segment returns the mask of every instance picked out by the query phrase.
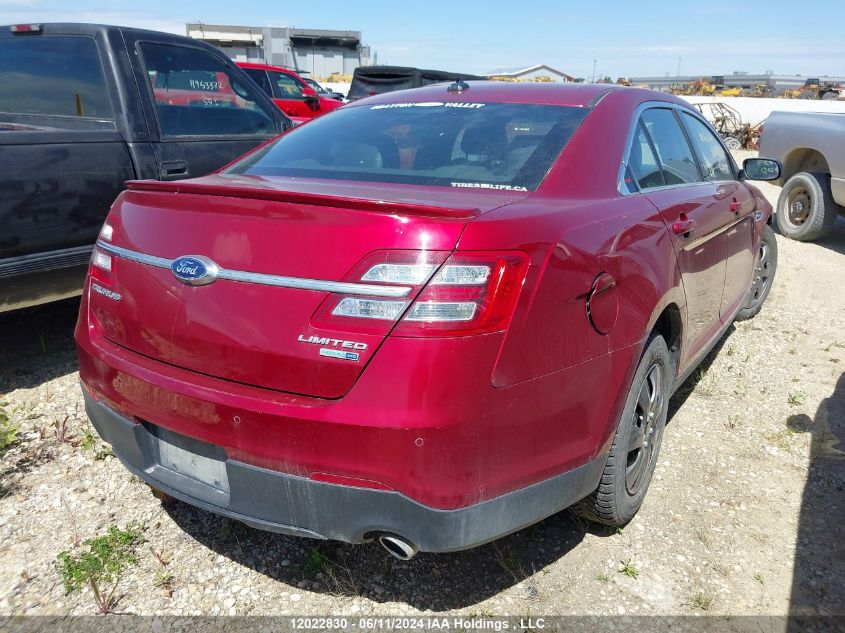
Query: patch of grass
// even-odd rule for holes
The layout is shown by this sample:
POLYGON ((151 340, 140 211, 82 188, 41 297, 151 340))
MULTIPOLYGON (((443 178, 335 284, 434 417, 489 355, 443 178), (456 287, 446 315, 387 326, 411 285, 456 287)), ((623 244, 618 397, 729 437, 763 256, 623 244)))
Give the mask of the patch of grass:
POLYGON ((86 431, 81 440, 80 445, 84 450, 91 450, 95 448, 96 438, 90 431, 86 431))
POLYGON ((628 561, 621 561, 622 566, 619 570, 620 573, 622 573, 628 577, 636 579, 639 576, 640 572, 633 564, 632 561, 634 559, 629 558, 628 561))
POLYGON ((138 560, 134 553, 135 547, 143 541, 143 527, 136 524, 130 524, 123 531, 115 525, 109 527, 106 535, 84 541, 85 551, 72 555, 65 550, 58 555, 64 587, 68 594, 87 586, 91 588, 99 612, 103 614, 110 612, 114 605, 115 594, 123 571, 138 560))
POLYGON ((17 425, 13 424, 6 409, 8 402, 0 402, 0 453, 4 452, 16 442, 19 429, 17 425))
POLYGON ((762 574, 758 572, 754 576, 754 580, 761 584, 761 585, 764 584, 764 578, 762 574))
POLYGON ((805 395, 801 392, 788 393, 788 404, 792 406, 799 406, 805 403, 805 395))
POLYGON ((595 579, 602 583, 607 583, 611 580, 609 576, 606 572, 601 572, 595 579))
POLYGON ((714 599, 711 595, 703 592, 698 592, 690 598, 688 605, 699 610, 706 611, 713 605, 714 599))
POLYGON ((331 561, 328 556, 315 546, 308 550, 305 561, 302 567, 302 574, 309 578, 313 578, 316 574, 321 572, 325 573, 331 566, 331 561))
POLYGON ((162 589, 164 593, 168 598, 172 597, 175 587, 175 579, 172 573, 160 570, 156 572, 154 584, 157 588, 162 589))
POLYGON ((708 368, 700 367, 694 371, 694 382, 695 384, 694 391, 700 395, 706 397, 713 396, 716 392, 715 380, 708 380, 708 368))
POLYGON ((794 431, 786 430, 766 435, 766 439, 773 445, 782 450, 789 450, 791 447, 790 437, 794 435, 794 431))

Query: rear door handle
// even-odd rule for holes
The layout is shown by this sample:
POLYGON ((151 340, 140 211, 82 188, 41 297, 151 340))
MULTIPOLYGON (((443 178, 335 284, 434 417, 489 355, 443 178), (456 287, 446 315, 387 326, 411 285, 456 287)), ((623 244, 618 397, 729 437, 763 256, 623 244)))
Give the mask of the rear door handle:
POLYGON ((188 175, 188 164, 187 160, 177 160, 175 161, 165 161, 160 164, 160 172, 162 179, 169 179, 188 175))
POLYGON ((672 231, 676 234, 686 236, 697 226, 695 220, 687 218, 683 213, 680 219, 672 224, 672 231))

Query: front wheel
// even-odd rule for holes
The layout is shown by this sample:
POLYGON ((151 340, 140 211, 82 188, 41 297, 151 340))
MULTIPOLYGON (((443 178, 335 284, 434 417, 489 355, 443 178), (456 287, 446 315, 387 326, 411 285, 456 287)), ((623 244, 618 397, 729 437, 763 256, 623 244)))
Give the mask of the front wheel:
POLYGON ((627 398, 598 488, 573 508, 579 514, 590 520, 610 526, 623 526, 633 518, 641 506, 652 477, 659 452, 666 420, 671 387, 674 376, 674 365, 664 339, 656 334, 652 334, 646 346, 627 398))
POLYGON ((774 278, 777 266, 778 254, 776 237, 771 227, 767 225, 764 228, 759 247, 755 259, 755 265, 751 287, 743 305, 735 317, 739 321, 750 319, 760 311, 770 291, 774 278))

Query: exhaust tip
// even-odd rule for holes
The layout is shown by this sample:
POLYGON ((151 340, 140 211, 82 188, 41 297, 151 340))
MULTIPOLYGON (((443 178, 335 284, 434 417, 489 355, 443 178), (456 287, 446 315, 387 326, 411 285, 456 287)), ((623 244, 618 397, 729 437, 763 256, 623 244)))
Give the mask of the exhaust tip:
POLYGON ((398 536, 387 534, 383 534, 378 537, 379 543, 392 555, 397 559, 405 561, 409 560, 418 552, 418 548, 414 545, 398 536))

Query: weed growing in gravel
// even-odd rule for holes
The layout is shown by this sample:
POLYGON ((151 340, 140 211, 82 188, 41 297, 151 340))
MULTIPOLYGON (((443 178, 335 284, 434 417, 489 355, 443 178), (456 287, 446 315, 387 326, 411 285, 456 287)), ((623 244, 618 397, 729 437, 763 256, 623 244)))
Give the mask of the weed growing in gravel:
POLYGON ((788 393, 788 404, 795 406, 799 406, 804 404, 805 398, 804 394, 800 392, 788 393))
POLYGON ((791 447, 790 438, 795 433, 788 430, 784 430, 777 433, 767 435, 766 438, 771 444, 782 450, 788 451, 791 447))
POLYGON ((503 553, 494 543, 496 561, 506 572, 512 576, 515 582, 519 582, 527 577, 522 568, 521 562, 517 553, 512 550, 508 550, 503 553))
POLYGON ((173 574, 165 571, 160 570, 156 572, 156 576, 153 584, 158 588, 162 589, 167 598, 171 598, 175 588, 175 580, 173 574))
POLYGON ((313 578, 318 573, 326 571, 330 567, 331 562, 327 555, 317 548, 313 547, 308 550, 305 561, 302 567, 302 571, 303 575, 309 578, 313 578))
POLYGON ((754 580, 755 580, 762 585, 763 583, 764 585, 764 578, 762 574, 758 572, 754 576, 754 580))
POLYGON ((143 527, 136 524, 130 524, 122 531, 115 525, 110 526, 106 535, 84 541, 87 550, 74 555, 64 550, 58 555, 64 586, 67 593, 81 590, 86 585, 91 588, 100 614, 109 613, 114 605, 114 598, 121 574, 130 565, 138 562, 134 552, 135 547, 143 541, 142 533, 143 527))
POLYGON ((91 450, 95 448, 96 437, 89 431, 86 431, 80 443, 81 447, 85 450, 91 450))
POLYGON ((4 451, 16 442, 17 437, 18 427, 12 423, 6 410, 8 403, 4 402, 0 402, 0 452, 4 451))
POLYGON ((604 583, 608 583, 610 579, 609 575, 605 572, 601 572, 596 578, 599 582, 604 583))
POLYGON ((628 561, 621 561, 622 566, 619 571, 619 572, 624 574, 628 577, 636 579, 639 576, 640 572, 633 564, 631 559, 629 557, 628 561))
POLYGON ((159 551, 154 548, 151 545, 150 550, 151 552, 156 559, 162 566, 166 566, 170 564, 170 559, 166 557, 166 556, 163 550, 159 551))
POLYGON ((691 597, 688 605, 694 608, 706 611, 712 606, 714 601, 713 597, 703 592, 700 592, 691 597))
POLYGON ((70 416, 66 415, 60 423, 57 419, 53 424, 55 431, 56 439, 62 443, 75 445, 76 438, 71 433, 68 427, 68 423, 70 416))

